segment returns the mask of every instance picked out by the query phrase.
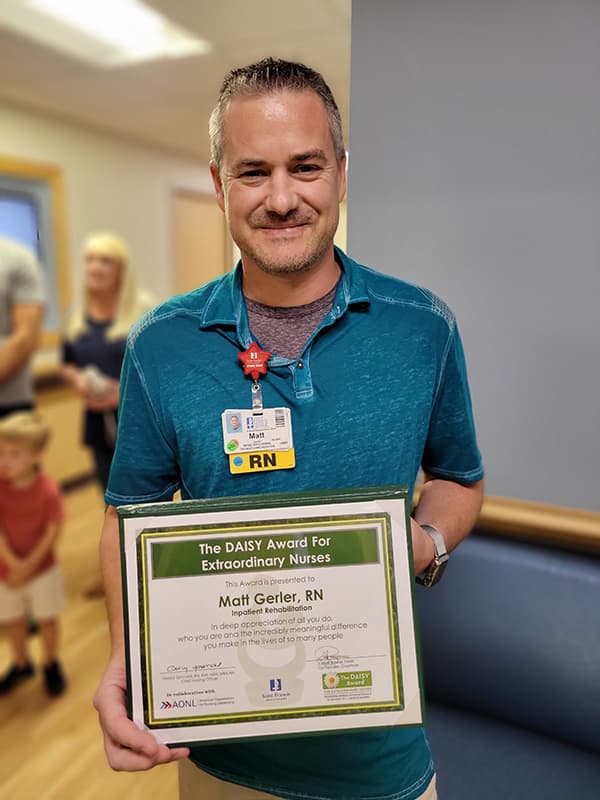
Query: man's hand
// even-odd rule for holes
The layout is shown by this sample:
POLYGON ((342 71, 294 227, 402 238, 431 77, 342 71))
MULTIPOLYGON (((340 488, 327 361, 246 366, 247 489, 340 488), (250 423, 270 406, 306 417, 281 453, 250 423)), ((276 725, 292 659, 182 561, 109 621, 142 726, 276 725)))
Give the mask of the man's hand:
POLYGON ((189 756, 189 748, 184 747, 171 749, 157 741, 151 733, 141 730, 127 717, 125 701, 126 680, 123 659, 114 657, 109 663, 94 696, 94 705, 99 715, 100 724, 103 732, 105 752, 110 766, 116 771, 140 771, 149 769, 159 764, 171 762, 189 756))

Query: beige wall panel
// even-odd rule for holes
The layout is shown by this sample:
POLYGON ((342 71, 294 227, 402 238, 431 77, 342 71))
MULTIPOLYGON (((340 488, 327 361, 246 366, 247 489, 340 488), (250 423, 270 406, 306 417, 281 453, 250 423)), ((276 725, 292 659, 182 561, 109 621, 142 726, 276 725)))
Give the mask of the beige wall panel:
POLYGON ((174 192, 172 202, 173 222, 174 272, 174 288, 176 293, 188 292, 223 274, 229 267, 231 261, 223 213, 218 207, 213 196, 189 192, 174 192))
POLYGON ((76 298, 81 276, 81 247, 83 239, 93 230, 115 230, 127 240, 132 250, 134 266, 142 284, 161 301, 174 293, 171 265, 171 195, 176 190, 210 194, 212 187, 208 165, 202 161, 101 131, 97 131, 38 112, 8 106, 0 102, 0 155, 9 158, 51 163, 60 167, 64 176, 65 194, 66 262, 70 264, 71 284, 76 298))

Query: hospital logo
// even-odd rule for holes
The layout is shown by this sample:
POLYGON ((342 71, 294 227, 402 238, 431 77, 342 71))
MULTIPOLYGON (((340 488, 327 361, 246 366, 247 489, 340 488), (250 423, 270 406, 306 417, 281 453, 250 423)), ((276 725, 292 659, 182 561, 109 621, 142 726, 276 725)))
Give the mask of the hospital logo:
POLYGON ((270 679, 269 684, 269 688, 271 692, 278 692, 282 691, 282 681, 279 677, 274 679, 270 679))

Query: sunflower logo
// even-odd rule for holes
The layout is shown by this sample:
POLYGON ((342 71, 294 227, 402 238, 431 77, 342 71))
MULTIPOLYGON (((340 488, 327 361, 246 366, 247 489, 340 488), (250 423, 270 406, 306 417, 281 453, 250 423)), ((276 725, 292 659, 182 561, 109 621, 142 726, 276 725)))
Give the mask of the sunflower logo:
POLYGON ((330 672, 323 676, 324 687, 330 689, 336 688, 339 684, 339 678, 338 674, 334 672, 330 672))

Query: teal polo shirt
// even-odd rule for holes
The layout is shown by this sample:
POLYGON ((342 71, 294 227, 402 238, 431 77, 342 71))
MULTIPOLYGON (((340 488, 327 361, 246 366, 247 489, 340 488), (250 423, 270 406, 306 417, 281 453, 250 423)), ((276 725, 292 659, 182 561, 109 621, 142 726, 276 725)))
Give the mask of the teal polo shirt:
MULTIPOLYGON (((130 332, 122 373, 118 441, 105 500, 112 505, 169 500, 180 487, 183 499, 277 492, 401 484, 413 487, 420 467, 432 475, 470 485, 484 475, 476 440, 463 351, 454 316, 445 304, 430 292, 357 264, 336 248, 336 255, 342 271, 332 308, 308 340, 300 357, 292 360, 273 354, 261 382, 264 407, 290 407, 297 464, 294 469, 231 475, 223 446, 221 415, 225 409, 251 409, 251 378, 245 377, 238 354, 253 342, 241 287, 241 267, 189 294, 172 298, 143 317, 130 332)), ((199 766, 218 777, 292 800, 359 798, 383 800, 412 800, 423 793, 434 771, 424 728, 414 727, 195 747, 191 756, 199 766)))

